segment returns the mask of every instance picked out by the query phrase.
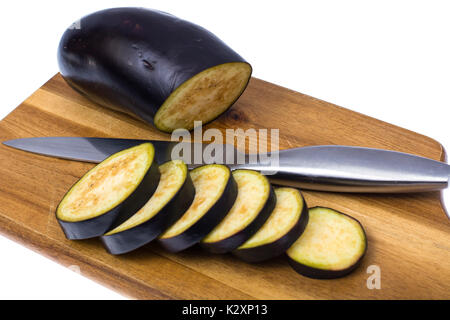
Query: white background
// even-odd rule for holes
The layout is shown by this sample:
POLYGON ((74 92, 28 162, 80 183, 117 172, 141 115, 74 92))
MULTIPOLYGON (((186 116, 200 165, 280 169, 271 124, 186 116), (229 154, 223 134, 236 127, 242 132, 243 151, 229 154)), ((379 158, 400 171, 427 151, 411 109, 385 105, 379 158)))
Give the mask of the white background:
MULTIPOLYGON (((234 1, 176 1, 172 0, 132 1, 14 1, 2 2, 0 9, 0 89, 0 118, 5 116, 59 70, 56 61, 56 50, 60 36, 71 23, 86 14, 103 8, 119 6, 140 6, 160 9, 201 25, 215 33, 251 63, 254 69, 254 76, 284 86, 435 138, 450 149, 449 111, 450 105, 450 5, 444 1, 234 1)), ((121 296, 5 238, 0 237, 0 298, 121 298, 121 296)))

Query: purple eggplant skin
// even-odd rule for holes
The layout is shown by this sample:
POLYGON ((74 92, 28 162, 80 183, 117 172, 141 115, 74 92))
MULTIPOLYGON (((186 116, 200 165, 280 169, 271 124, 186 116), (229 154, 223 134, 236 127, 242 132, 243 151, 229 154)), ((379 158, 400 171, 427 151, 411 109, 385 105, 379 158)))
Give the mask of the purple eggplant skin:
POLYGON ((70 28, 65 31, 60 42, 57 55, 60 72, 69 85, 95 102, 115 110, 125 112, 151 124, 157 111, 175 89, 197 74, 209 68, 227 63, 238 62, 248 63, 239 55, 213 34, 200 26, 160 11, 141 8, 128 7, 102 10, 83 17, 78 24, 79 28, 70 28))
POLYGON ((341 270, 324 270, 310 267, 299 263, 292 259, 288 257, 288 262, 291 267, 298 273, 304 276, 315 279, 334 279, 343 277, 349 274, 359 266, 364 256, 361 257, 356 263, 349 267, 345 269, 341 270))
MULTIPOLYGON (((326 208, 335 211, 352 219, 357 222, 360 226, 364 234, 365 244, 365 248, 363 253, 357 261, 352 265, 347 268, 340 270, 328 270, 313 268, 303 264, 299 263, 290 257, 286 254, 287 259, 290 266, 298 273, 304 276, 315 279, 334 279, 343 277, 349 274, 357 268, 361 263, 367 251, 367 237, 364 229, 361 223, 356 219, 346 214, 331 208, 326 208)), ((310 210, 316 208, 316 207, 310 208, 310 210)))
POLYGON ((232 207, 237 197, 238 190, 236 181, 234 179, 231 173, 230 173, 228 182, 219 200, 195 223, 189 228, 179 235, 169 238, 159 239, 158 241, 163 248, 171 252, 179 252, 188 248, 198 243, 216 227, 224 218, 232 207))
POLYGON ((265 261, 276 257, 281 255, 285 253, 302 234, 307 226, 309 219, 309 215, 307 206, 305 200, 302 195, 303 206, 302 211, 298 220, 296 224, 283 236, 274 242, 268 243, 264 245, 251 248, 241 249, 237 249, 232 252, 232 254, 244 261, 250 263, 255 263, 265 261))
POLYGON ((235 234, 230 237, 217 242, 209 243, 201 242, 200 246, 210 253, 221 254, 225 253, 230 252, 237 248, 255 234, 259 230, 269 217, 271 213, 275 207, 276 203, 276 198, 273 187, 270 184, 270 189, 269 196, 264 206, 257 216, 247 227, 235 234))
POLYGON ((189 174, 187 172, 185 182, 172 199, 153 217, 147 221, 133 228, 112 235, 104 236, 100 238, 106 250, 111 254, 116 255, 128 253, 149 243, 155 239, 171 225, 176 222, 189 207, 194 199, 195 193, 195 189, 189 174))
POLYGON ((154 160, 149 169, 138 186, 130 196, 121 203, 106 213, 97 217, 77 222, 69 222, 56 218, 63 231, 67 239, 72 240, 79 240, 92 238, 101 236, 108 230, 112 229, 119 225, 135 214, 135 212, 145 204, 155 191, 158 185, 160 177, 160 173, 158 169, 158 165, 155 160, 154 160))

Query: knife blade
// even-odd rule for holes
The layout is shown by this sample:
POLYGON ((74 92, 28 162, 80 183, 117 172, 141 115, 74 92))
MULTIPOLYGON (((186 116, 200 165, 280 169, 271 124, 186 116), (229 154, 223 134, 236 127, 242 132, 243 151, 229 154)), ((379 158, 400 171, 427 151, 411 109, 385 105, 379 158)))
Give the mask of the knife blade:
MULTIPOLYGON (((190 169, 208 163, 201 160, 195 162, 194 153, 197 148, 202 154, 207 144, 197 143, 176 142, 170 141, 109 138, 85 137, 34 137, 9 140, 2 143, 5 145, 20 150, 37 154, 64 159, 78 161, 94 163, 99 163, 111 155, 125 149, 147 142, 151 142, 154 146, 156 151, 155 155, 157 163, 162 163, 176 159, 181 159, 185 161, 190 169), (180 150, 189 150, 187 157, 182 151, 179 155, 171 154, 175 146, 181 146, 180 150)), ((228 162, 231 164, 237 163, 236 159, 240 156, 246 158, 243 154, 230 145, 219 145, 226 159, 228 154, 233 158, 228 162)))
MULTIPOLYGON (((95 163, 99 163, 111 155, 124 149, 126 149, 145 142, 144 140, 130 139, 94 138, 71 137, 38 137, 34 138, 28 138, 16 139, 3 142, 3 144, 20 150, 47 156, 70 160, 95 163)), ((170 151, 175 143, 164 141, 149 141, 154 144, 156 152, 156 162, 161 163, 170 160, 170 151)))

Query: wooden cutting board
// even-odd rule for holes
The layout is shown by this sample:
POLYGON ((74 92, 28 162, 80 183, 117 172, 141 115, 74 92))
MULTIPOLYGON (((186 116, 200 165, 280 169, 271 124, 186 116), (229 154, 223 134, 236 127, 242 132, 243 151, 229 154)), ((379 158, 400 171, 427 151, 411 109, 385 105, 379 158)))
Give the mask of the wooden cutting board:
MULTIPOLYGON (((78 265, 82 274, 130 297, 157 299, 283 299, 438 298, 450 298, 450 224, 443 211, 438 192, 409 195, 344 194, 303 191, 309 206, 328 206, 352 215, 364 224, 368 237, 368 252, 360 268, 345 278, 334 280, 314 280, 298 275, 288 266, 284 257, 253 265, 242 262, 230 255, 210 255, 195 247, 178 254, 170 254, 153 244, 124 256, 112 256, 106 253, 98 240, 78 241, 67 241, 54 218, 54 209, 67 189, 93 165, 89 164, 45 157, 19 151, 0 145, 0 232, 66 266, 78 265), (367 289, 367 268, 372 265, 379 266, 381 273, 381 289, 367 289)), ((280 128, 280 148, 335 144, 382 148, 416 154, 438 160, 444 160, 445 152, 439 143, 427 137, 293 91, 253 78, 248 89, 232 109, 207 127, 226 128, 280 128)), ((88 136, 170 140, 170 136, 125 115, 99 107, 72 90, 59 75, 55 76, 0 122, 0 141, 25 137, 50 136, 88 136)))

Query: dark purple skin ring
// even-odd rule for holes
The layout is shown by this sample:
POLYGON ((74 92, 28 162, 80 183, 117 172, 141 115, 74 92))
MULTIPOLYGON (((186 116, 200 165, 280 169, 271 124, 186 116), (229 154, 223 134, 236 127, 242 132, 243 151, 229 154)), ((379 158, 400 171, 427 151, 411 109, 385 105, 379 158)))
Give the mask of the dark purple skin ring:
POLYGON ((216 242, 206 243, 201 241, 200 246, 207 251, 212 253, 221 254, 233 251, 246 241, 258 231, 266 221, 275 207, 276 203, 276 197, 272 186, 270 184, 270 192, 265 204, 254 220, 246 227, 242 230, 231 236, 225 239, 216 242))
POLYGON ((158 241, 163 248, 171 252, 178 252, 186 249, 198 243, 218 225, 232 207, 237 197, 237 184, 230 171, 229 178, 222 194, 218 200, 199 220, 186 230, 180 234, 170 238, 159 239, 158 241))
POLYGON ((77 222, 70 222, 62 220, 57 217, 57 220, 63 231, 67 239, 74 240, 78 240, 92 238, 101 236, 109 230, 119 225, 130 217, 145 204, 155 191, 159 182, 160 176, 158 165, 154 159, 153 162, 145 175, 139 185, 129 197, 108 212, 93 218, 77 222))
POLYGON ((185 211, 189 208, 195 196, 195 190, 188 171, 187 171, 185 182, 174 196, 157 214, 147 221, 133 228, 107 236, 103 236, 100 238, 104 246, 108 252, 115 255, 127 253, 146 245, 155 239, 180 218, 185 211))
MULTIPOLYGON (((330 208, 326 208, 348 217, 357 222, 360 226, 363 232, 365 241, 365 247, 364 251, 357 261, 353 264, 347 268, 340 270, 327 270, 314 268, 300 263, 286 255, 289 263, 294 270, 300 274, 304 276, 316 279, 333 279, 342 277, 347 275, 357 268, 361 263, 366 253, 367 249, 367 237, 363 227, 360 222, 356 219, 346 214, 330 208)), ((311 210, 315 208, 320 208, 318 207, 314 207, 309 209, 311 210)), ((325 207, 319 207, 321 208, 325 208, 325 207)))
POLYGON ((237 249, 232 252, 234 255, 247 262, 252 263, 261 262, 278 256, 284 254, 286 250, 290 248, 295 241, 299 238, 304 231, 306 227, 309 220, 308 208, 304 199, 302 195, 303 206, 302 211, 298 220, 294 226, 283 236, 277 240, 273 242, 251 248, 241 249, 237 249))

